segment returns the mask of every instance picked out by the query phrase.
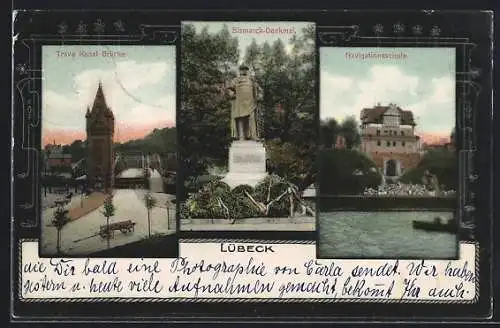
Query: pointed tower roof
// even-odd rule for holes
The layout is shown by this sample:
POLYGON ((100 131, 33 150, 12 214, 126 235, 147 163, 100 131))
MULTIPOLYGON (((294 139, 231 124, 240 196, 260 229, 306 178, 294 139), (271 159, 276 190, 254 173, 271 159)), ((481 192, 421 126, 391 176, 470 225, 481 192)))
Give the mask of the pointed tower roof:
POLYGON ((113 116, 113 114, 111 110, 107 105, 102 86, 102 81, 99 81, 98 89, 97 89, 92 108, 91 112, 96 115, 98 110, 99 111, 104 110, 106 115, 110 115, 113 116))
POLYGON ((93 109, 96 107, 101 107, 106 108, 107 106, 103 90, 101 81, 99 81, 99 83, 97 91, 95 96, 93 105, 93 109))

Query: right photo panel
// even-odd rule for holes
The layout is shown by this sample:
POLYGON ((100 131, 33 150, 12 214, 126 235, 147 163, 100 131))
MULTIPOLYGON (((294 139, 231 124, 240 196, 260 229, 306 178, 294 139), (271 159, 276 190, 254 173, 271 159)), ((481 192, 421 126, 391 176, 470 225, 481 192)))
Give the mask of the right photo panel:
POLYGON ((393 258, 452 259, 458 256, 458 237, 460 232, 457 215, 458 161, 455 143, 456 103, 456 61, 454 48, 328 48, 320 48, 320 134, 322 149, 319 160, 318 258, 393 258))

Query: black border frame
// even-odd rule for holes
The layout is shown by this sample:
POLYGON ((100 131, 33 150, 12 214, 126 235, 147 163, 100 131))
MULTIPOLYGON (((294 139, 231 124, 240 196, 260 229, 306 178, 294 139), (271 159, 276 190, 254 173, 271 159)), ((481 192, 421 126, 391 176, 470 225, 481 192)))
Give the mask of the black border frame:
MULTIPOLYGON (((492 102, 491 98, 492 86, 491 60, 492 56, 492 12, 474 12, 474 16, 465 12, 379 11, 305 11, 300 13, 287 11, 280 12, 267 10, 258 12, 263 20, 273 20, 269 18, 275 16, 282 20, 300 15, 300 20, 308 20, 311 16, 318 26, 335 24, 341 26, 348 26, 362 22, 362 26, 368 28, 378 23, 410 22, 416 20, 441 27, 443 34, 462 34, 471 36, 478 43, 477 56, 473 61, 474 66, 482 70, 477 82, 483 87, 483 92, 478 100, 478 128, 482 133, 477 136, 477 157, 479 165, 477 169, 481 174, 476 181, 480 193, 476 195, 477 202, 476 217, 481 218, 477 225, 477 236, 480 243, 479 253, 481 274, 480 295, 478 303, 471 305, 447 304, 336 304, 316 304, 298 303, 276 304, 217 304, 171 304, 167 307, 161 303, 144 303, 122 304, 110 303, 104 308, 102 304, 54 303, 21 303, 13 298, 17 288, 14 284, 11 299, 11 319, 26 322, 55 320, 77 322, 82 321, 121 322, 140 321, 144 323, 162 320, 179 321, 209 321, 213 322, 228 321, 250 322, 255 320, 289 322, 297 320, 323 322, 334 320, 345 323, 358 323, 362 320, 393 320, 423 319, 434 322, 446 320, 459 321, 484 319, 491 313, 492 279, 491 265, 492 245, 492 182, 492 102), (99 318, 99 314, 107 316, 99 318)), ((171 21, 176 24, 185 17, 195 21, 200 17, 215 16, 217 20, 224 16, 234 20, 246 20, 256 15, 256 11, 234 12, 215 12, 211 11, 195 12, 146 12, 102 12, 104 17, 132 15, 130 21, 171 21)), ((76 12, 39 12, 32 14, 39 17, 47 14, 45 28, 52 28, 50 21, 58 20, 57 15, 66 17, 83 17, 89 13, 76 12)), ((16 235, 12 234, 11 238, 37 238, 36 230, 20 230, 16 228, 16 235)), ((13 29, 17 31, 24 24, 30 24, 29 13, 23 22, 13 29)), ((12 247, 12 260, 16 269, 18 262, 16 258, 15 247, 12 247)), ((23 61, 16 53, 14 59, 14 66, 23 61)), ((18 272, 13 271, 14 282, 18 272)), ((14 72, 14 78, 19 78, 19 74, 14 72)))

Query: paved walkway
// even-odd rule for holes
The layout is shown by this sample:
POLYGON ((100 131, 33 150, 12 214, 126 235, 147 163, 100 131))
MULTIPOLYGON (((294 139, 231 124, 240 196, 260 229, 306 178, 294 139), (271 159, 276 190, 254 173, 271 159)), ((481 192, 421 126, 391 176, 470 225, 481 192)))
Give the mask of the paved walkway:
POLYGON ((83 202, 83 207, 81 203, 73 205, 73 207, 69 208, 68 216, 69 216, 71 220, 76 220, 95 210, 103 205, 107 195, 103 193, 98 192, 94 192, 87 197, 84 197, 83 202))
MULTIPOLYGON (((62 251, 69 255, 85 256, 91 253, 107 249, 107 241, 98 236, 100 226, 106 224, 106 220, 102 213, 103 207, 102 205, 77 219, 70 222, 62 229, 61 242, 62 251)), ((142 197, 138 197, 138 190, 116 189, 114 195, 115 215, 110 218, 110 224, 126 220, 133 220, 136 224, 133 232, 125 234, 118 232, 114 235, 116 236, 110 240, 110 248, 138 241, 145 238, 149 235, 147 210, 144 204, 142 197)), ((155 207, 150 211, 151 234, 169 235, 175 233, 175 208, 168 211, 164 208, 159 207, 155 207)), ((43 212, 43 220, 41 244, 41 255, 48 256, 55 254, 57 241, 57 231, 54 227, 50 225, 54 209, 51 208, 43 212)), ((80 206, 79 200, 75 199, 70 205, 70 208, 80 206)))

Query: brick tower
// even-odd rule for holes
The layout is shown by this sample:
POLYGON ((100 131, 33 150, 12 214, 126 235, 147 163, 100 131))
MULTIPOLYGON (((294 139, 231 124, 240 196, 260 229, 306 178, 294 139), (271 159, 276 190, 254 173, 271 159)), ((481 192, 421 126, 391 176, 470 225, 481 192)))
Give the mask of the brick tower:
POLYGON ((113 187, 114 181, 114 152, 113 148, 114 126, 114 116, 111 109, 107 106, 101 82, 100 81, 93 104, 91 109, 87 107, 86 118, 86 127, 88 152, 87 169, 87 180, 90 188, 99 189, 106 191, 110 191, 113 187))

